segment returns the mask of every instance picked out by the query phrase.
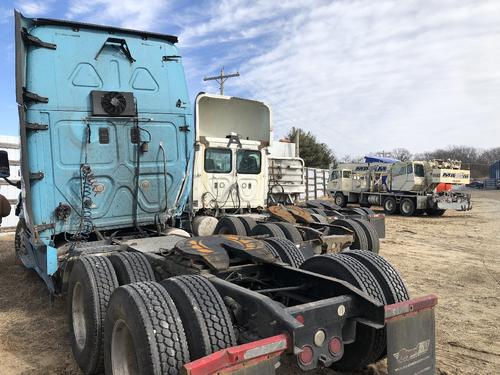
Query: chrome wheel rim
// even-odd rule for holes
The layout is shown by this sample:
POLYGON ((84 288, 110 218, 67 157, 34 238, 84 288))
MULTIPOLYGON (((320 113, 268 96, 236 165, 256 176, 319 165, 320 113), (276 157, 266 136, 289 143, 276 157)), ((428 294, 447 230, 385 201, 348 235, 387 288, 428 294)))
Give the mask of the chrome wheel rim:
POLYGON ((411 202, 405 201, 404 201, 401 206, 401 210, 405 213, 409 213, 411 208, 410 203, 411 202))
POLYGON ((387 211, 391 211, 394 210, 395 206, 394 202, 392 200, 388 200, 387 202, 386 200, 386 207, 387 211))
POLYGON ((131 333, 126 323, 122 320, 117 320, 113 327, 111 345, 111 351, 112 373, 114 375, 138 375, 139 371, 137 357, 135 347, 131 333))
POLYGON ((72 305, 72 315, 73 331, 77 347, 80 351, 84 348, 86 341, 86 335, 87 331, 86 328, 85 309, 83 288, 80 282, 78 282, 73 286, 72 305))

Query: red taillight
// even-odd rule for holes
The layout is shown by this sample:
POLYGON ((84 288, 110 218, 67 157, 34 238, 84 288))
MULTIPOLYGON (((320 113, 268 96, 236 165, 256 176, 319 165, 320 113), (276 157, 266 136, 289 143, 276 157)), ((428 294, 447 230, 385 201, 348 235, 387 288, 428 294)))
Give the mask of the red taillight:
POLYGON ((313 358, 313 351, 312 347, 306 345, 302 347, 302 351, 301 352, 298 356, 300 362, 304 365, 308 365, 312 362, 313 358))
POLYGON ((341 353, 342 349, 342 344, 341 340, 337 337, 333 337, 329 342, 329 351, 330 351, 332 355, 338 355, 341 353))
POLYGON ((301 323, 302 324, 304 324, 304 320, 305 321, 303 316, 302 315, 299 315, 295 316, 295 319, 301 323))

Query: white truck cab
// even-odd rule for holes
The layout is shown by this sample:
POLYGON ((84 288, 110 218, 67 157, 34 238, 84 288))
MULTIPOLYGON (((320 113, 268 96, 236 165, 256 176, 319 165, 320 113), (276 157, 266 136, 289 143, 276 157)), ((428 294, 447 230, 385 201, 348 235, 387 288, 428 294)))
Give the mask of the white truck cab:
POLYGON ((202 93, 197 96, 195 105, 196 115, 195 121, 196 127, 196 140, 193 185, 193 209, 196 211, 209 209, 214 210, 225 209, 236 210, 264 207, 266 203, 268 174, 268 161, 267 156, 272 137, 272 115, 269 106, 261 102, 252 100, 220 95, 202 93))

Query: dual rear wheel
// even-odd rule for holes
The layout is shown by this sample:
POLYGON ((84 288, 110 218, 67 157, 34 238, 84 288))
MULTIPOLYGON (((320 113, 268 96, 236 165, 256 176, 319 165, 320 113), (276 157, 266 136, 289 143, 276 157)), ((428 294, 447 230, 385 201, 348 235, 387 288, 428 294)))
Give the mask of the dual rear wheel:
POLYGON ((205 277, 193 275, 174 277, 159 283, 155 282, 155 276, 148 261, 143 254, 123 252, 108 256, 84 256, 75 261, 71 268, 68 287, 68 314, 71 331, 71 343, 74 357, 84 374, 99 374, 105 369, 106 374, 122 375, 141 374, 177 374, 184 364, 237 343, 231 319, 223 300, 211 283, 205 277))

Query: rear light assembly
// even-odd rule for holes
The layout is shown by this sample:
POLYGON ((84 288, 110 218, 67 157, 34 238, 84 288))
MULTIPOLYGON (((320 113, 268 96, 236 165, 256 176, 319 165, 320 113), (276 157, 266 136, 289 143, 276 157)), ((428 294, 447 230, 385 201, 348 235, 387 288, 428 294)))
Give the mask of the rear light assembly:
POLYGON ((337 337, 332 337, 329 342, 328 346, 329 350, 332 355, 337 356, 342 352, 342 341, 337 337))
POLYGON ((298 358, 299 360, 302 365, 306 366, 312 363, 314 355, 312 347, 308 345, 306 345, 301 348, 303 350, 299 353, 298 358))

